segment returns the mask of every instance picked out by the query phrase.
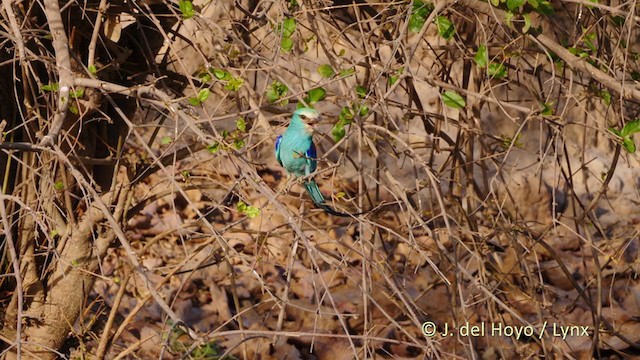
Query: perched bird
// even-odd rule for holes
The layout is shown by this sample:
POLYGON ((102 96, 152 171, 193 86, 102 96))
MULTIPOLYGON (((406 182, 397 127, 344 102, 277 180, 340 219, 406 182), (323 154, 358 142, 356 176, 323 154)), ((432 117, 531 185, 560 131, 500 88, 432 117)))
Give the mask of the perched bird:
MULTIPOLYGON (((275 148, 275 156, 279 163, 288 173, 298 177, 303 177, 311 174, 317 169, 317 157, 316 148, 313 142, 313 127, 320 119, 320 115, 315 109, 307 108, 302 108, 295 111, 288 127, 286 131, 276 139, 275 148)), ((335 210, 326 204, 325 200, 316 182, 313 178, 307 178, 302 182, 305 188, 315 205, 332 215, 344 217, 356 216, 360 214, 353 214, 343 213, 335 210)))

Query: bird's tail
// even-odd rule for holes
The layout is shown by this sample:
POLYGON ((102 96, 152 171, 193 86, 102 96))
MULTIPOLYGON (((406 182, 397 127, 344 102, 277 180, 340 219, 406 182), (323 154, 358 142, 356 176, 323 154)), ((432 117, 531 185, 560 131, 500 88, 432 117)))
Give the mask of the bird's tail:
POLYGON ((335 216, 346 217, 351 217, 356 216, 362 214, 353 214, 343 213, 335 210, 326 204, 324 197, 321 192, 315 180, 311 179, 308 181, 304 182, 305 188, 315 205, 322 209, 326 212, 335 216))
POLYGON ((314 203, 315 204, 319 206, 325 203, 325 200, 315 180, 311 179, 303 183, 306 189, 306 190, 314 203))

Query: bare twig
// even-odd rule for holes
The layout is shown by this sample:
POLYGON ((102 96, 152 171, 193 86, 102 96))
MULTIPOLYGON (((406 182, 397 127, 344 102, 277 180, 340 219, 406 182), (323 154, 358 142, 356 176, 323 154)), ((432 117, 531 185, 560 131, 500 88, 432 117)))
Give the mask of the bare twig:
POLYGON ((11 29, 13 33, 14 39, 13 39, 16 43, 18 51, 18 57, 20 62, 22 63, 26 60, 26 56, 24 43, 18 22, 14 11, 13 10, 13 0, 2 0, 3 7, 7 15, 11 29))
POLYGON ((9 221, 5 201, 5 196, 0 197, 0 217, 2 220, 3 231, 8 244, 8 248, 13 269, 13 275, 16 281, 17 303, 16 336, 15 344, 16 348, 16 353, 19 359, 22 352, 22 333, 23 301, 23 290, 22 277, 20 269, 20 264, 17 252, 16 251, 16 245, 13 240, 12 227, 9 221))
POLYGON ((69 97, 71 88, 73 84, 73 73, 71 67, 68 39, 65 31, 58 0, 44 0, 44 7, 48 22, 56 57, 56 68, 59 77, 58 81, 59 87, 57 108, 52 121, 49 125, 49 130, 48 134, 44 136, 40 142, 40 146, 48 147, 56 143, 61 130, 64 124, 69 104, 69 97))
POLYGON ((103 22, 103 18, 105 15, 107 7, 107 0, 101 0, 98 9, 90 42, 88 49, 88 53, 87 68, 91 69, 93 65, 95 68, 95 59, 96 45, 103 22))
POLYGON ((111 338, 111 329, 117 316, 119 307, 125 293, 128 282, 130 278, 131 274, 127 271, 124 277, 121 281, 119 289, 113 302, 113 305, 108 317, 107 322, 102 330, 103 332, 96 353, 96 359, 100 360, 104 358, 109 342, 111 338))
MULTIPOLYGON (((636 89, 634 86, 615 79, 589 63, 586 59, 575 56, 566 48, 547 36, 541 33, 535 34, 527 34, 527 37, 543 47, 553 52, 560 58, 566 62, 569 67, 586 74, 598 81, 608 88, 620 93, 623 98, 640 101, 640 90, 636 89)), ((459 0, 459 4, 475 10, 488 16, 497 16, 501 19, 505 19, 506 13, 502 10, 492 7, 489 3, 470 0, 459 0)))

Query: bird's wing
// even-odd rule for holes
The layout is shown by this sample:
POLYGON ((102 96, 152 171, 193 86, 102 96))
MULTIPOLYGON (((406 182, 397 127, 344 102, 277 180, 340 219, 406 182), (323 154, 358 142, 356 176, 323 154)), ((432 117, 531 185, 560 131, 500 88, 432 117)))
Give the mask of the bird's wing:
POLYGON ((280 165, 284 167, 280 157, 280 146, 282 139, 282 135, 279 135, 276 140, 275 145, 275 155, 276 159, 280 165))
POLYGON ((307 163, 306 170, 306 175, 308 175, 316 171, 317 165, 317 154, 315 145, 312 141, 311 144, 309 148, 306 152, 305 155, 307 163))

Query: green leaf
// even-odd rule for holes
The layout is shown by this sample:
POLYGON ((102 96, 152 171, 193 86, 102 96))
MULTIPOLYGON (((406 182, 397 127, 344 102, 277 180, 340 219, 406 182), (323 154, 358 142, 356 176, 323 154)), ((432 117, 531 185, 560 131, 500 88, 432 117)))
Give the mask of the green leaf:
POLYGON ((513 28, 512 19, 513 21, 514 16, 515 15, 511 12, 508 11, 504 13, 505 15, 505 22, 508 27, 513 28))
POLYGON ((40 89, 45 92, 54 92, 59 90, 59 83, 49 83, 51 84, 42 85, 40 89))
POLYGON ((636 146, 634 142, 629 136, 623 138, 623 144, 622 144, 626 151, 630 153, 634 153, 636 150, 636 146))
POLYGON ((339 57, 341 57, 345 55, 346 54, 346 50, 345 49, 341 49, 338 54, 339 57))
POLYGON ((70 99, 71 98, 80 98, 84 96, 85 90, 84 88, 80 87, 76 89, 78 90, 72 91, 69 94, 70 99))
POLYGON ((434 9, 434 5, 430 2, 425 2, 421 0, 417 0, 413 2, 412 14, 416 14, 422 17, 428 17, 434 9))
MULTIPOLYGON (((276 102, 285 97, 288 92, 288 87, 275 79, 266 91, 266 95, 268 102, 272 103, 276 102)), ((283 99, 279 104, 283 106, 287 105, 288 101, 283 99)))
POLYGON ((335 74, 335 72, 331 66, 332 65, 326 64, 322 64, 324 65, 320 65, 317 69, 318 74, 319 74, 324 78, 330 78, 334 76, 335 74))
POLYGON ((360 106, 359 115, 362 117, 366 116, 369 112, 369 110, 368 106, 364 105, 362 105, 360 106))
POLYGON ((544 103, 542 104, 543 108, 541 111, 541 114, 547 116, 553 115, 553 102, 549 102, 551 103, 544 103))
POLYGON ((339 119, 336 123, 332 129, 332 136, 335 142, 339 141, 346 135, 346 131, 345 127, 349 124, 351 124, 353 119, 355 115, 353 111, 350 107, 346 106, 342 108, 338 118, 339 119))
POLYGON ((535 11, 543 15, 551 15, 554 13, 554 9, 550 3, 549 1, 543 0, 528 0, 528 4, 533 8, 535 9, 535 11))
POLYGON ((636 151, 636 147, 635 143, 631 137, 634 134, 640 132, 640 119, 636 119, 628 123, 627 123, 621 131, 613 128, 609 128, 610 131, 620 137, 622 137, 622 145, 628 153, 633 153, 636 151))
POLYGON ((418 16, 419 15, 413 14, 410 16, 409 23, 409 30, 412 32, 417 33, 421 31, 422 27, 426 21, 426 18, 418 16))
POLYGON ((488 75, 493 78, 498 79, 504 78, 507 74, 507 70, 505 66, 502 64, 496 63, 492 63, 488 65, 487 73, 488 75))
POLYGON ((572 54, 581 58, 585 58, 589 56, 589 55, 590 54, 585 51, 578 49, 575 47, 568 47, 567 50, 572 54))
POLYGON ((215 77, 219 80, 229 80, 233 77, 231 75, 228 71, 221 69, 213 69, 213 73, 215 77))
POLYGON ((91 75, 95 75, 97 74, 97 70, 96 66, 92 64, 88 68, 89 73, 93 74, 91 75))
POLYGON ((341 69, 339 73, 340 78, 341 77, 346 77, 355 74, 355 72, 356 72, 354 68, 349 68, 345 69, 341 69))
POLYGON ((416 33, 420 32, 426 21, 426 20, 434 8, 433 4, 424 2, 420 0, 415 0, 413 4, 412 10, 408 26, 410 31, 416 33))
POLYGON ((537 9, 536 7, 537 12, 543 15, 553 15, 555 11, 555 10, 549 1, 542 1, 541 3, 540 1, 540 5, 537 9))
POLYGON ((256 207, 252 206, 248 206, 246 212, 245 212, 247 216, 251 219, 252 219, 260 215, 260 209, 259 209, 256 207))
POLYGON ((244 80, 240 78, 235 78, 230 79, 226 85, 224 87, 226 90, 236 92, 234 91, 238 91, 243 84, 244 80))
POLYGON ((195 97, 192 97, 188 99, 189 104, 193 106, 200 106, 210 95, 210 90, 207 88, 203 89, 201 89, 195 97))
POLYGON ((220 144, 217 142, 215 142, 207 146, 207 150, 212 154, 214 154, 218 152, 220 148, 220 144))
POLYGON ((519 133, 516 137, 515 139, 506 136, 502 136, 502 140, 501 145, 504 149, 507 149, 513 146, 520 148, 524 148, 524 144, 520 141, 522 133, 519 133))
POLYGON ((588 33, 584 36, 584 40, 583 40, 586 47, 590 49, 593 53, 597 52, 597 49, 594 43, 594 42, 596 39, 596 33, 594 32, 590 33, 588 33))
POLYGON ((484 45, 480 45, 474 57, 475 62, 478 67, 483 68, 487 66, 488 60, 488 54, 487 47, 484 45))
POLYGON ((458 109, 464 108, 466 105, 466 103, 462 96, 457 93, 458 92, 452 91, 446 91, 441 95, 443 101, 445 105, 451 108, 458 109))
POLYGON ((161 144, 163 145, 167 145, 172 143, 172 138, 168 136, 165 136, 161 138, 161 144))
POLYGON ((356 95, 361 99, 362 99, 366 98, 367 94, 367 90, 362 86, 358 85, 355 89, 356 95))
POLYGON ((236 127, 239 131, 244 132, 246 132, 246 122, 244 118, 240 117, 240 118, 236 120, 236 127))
POLYGON ((282 34, 281 45, 281 49, 286 52, 290 52, 293 47, 294 43, 291 37, 294 33, 296 28, 296 20, 293 18, 285 18, 282 23, 278 25, 277 30, 282 34))
POLYGON ((500 0, 490 0, 491 4, 495 7, 498 7, 500 4, 500 0))
POLYGON ((209 71, 205 71, 198 74, 198 76, 202 82, 206 83, 212 80, 212 77, 210 72, 209 71))
POLYGON ((607 90, 603 90, 599 92, 599 96, 603 99, 606 105, 610 105, 611 103, 611 95, 607 90))
POLYGON ((526 0, 506 0, 506 5, 508 9, 512 11, 522 6, 526 3, 526 0))
POLYGON ((241 139, 235 139, 234 142, 233 146, 238 150, 244 147, 245 146, 245 142, 241 139))
POLYGON ((530 14, 523 14, 524 24, 522 31, 523 33, 527 33, 531 27, 531 19, 530 14))
POLYGON ((290 38, 286 37, 281 40, 281 49, 286 52, 292 51, 291 50, 293 46, 293 40, 290 38))
POLYGON ((210 90, 207 88, 203 88, 205 89, 201 89, 198 93, 197 98, 200 103, 204 103, 206 100, 210 95, 210 90))
POLYGON ((192 1, 188 0, 180 0, 179 3, 179 7, 182 14, 183 19, 187 19, 192 18, 195 14, 195 10, 194 10, 192 1))
POLYGON ((296 27, 296 22, 295 18, 285 18, 282 25, 282 34, 284 38, 289 38, 294 34, 296 27))
POLYGON ((59 181, 54 184, 54 188, 57 190, 62 190, 64 189, 64 185, 62 181, 59 181))
POLYGON ((315 89, 311 89, 308 93, 308 99, 310 104, 313 104, 318 102, 322 100, 326 97, 326 90, 323 88, 313 88, 315 89))
POLYGON ((390 86, 395 84, 400 78, 401 74, 402 76, 403 70, 401 69, 399 69, 394 71, 388 75, 388 79, 387 81, 390 86))
POLYGON ((260 214, 260 209, 257 208, 253 206, 248 205, 242 201, 238 201, 236 205, 236 208, 239 213, 245 214, 251 219, 255 218, 256 217, 260 214))
POLYGON ((349 107, 346 106, 342 108, 340 113, 338 117, 339 121, 343 121, 346 124, 350 123, 353 119, 354 119, 355 115, 354 111, 349 107))
POLYGON ((337 142, 341 140, 346 134, 345 126, 348 124, 342 121, 338 121, 334 126, 332 129, 332 136, 335 142, 337 142))
POLYGON ((443 16, 438 16, 435 21, 438 27, 438 32, 440 36, 447 40, 452 38, 455 33, 455 28, 453 24, 447 17, 443 16))
POLYGON ((621 133, 624 136, 630 136, 636 133, 640 132, 640 118, 639 118, 626 124, 623 129, 621 133))
POLYGON ((623 26, 626 20, 626 18, 618 15, 617 16, 613 16, 611 17, 611 21, 614 26, 619 27, 623 26))
POLYGON ((79 110, 76 105, 77 104, 73 103, 71 105, 70 103, 68 110, 72 113, 76 115, 79 115, 79 110))

